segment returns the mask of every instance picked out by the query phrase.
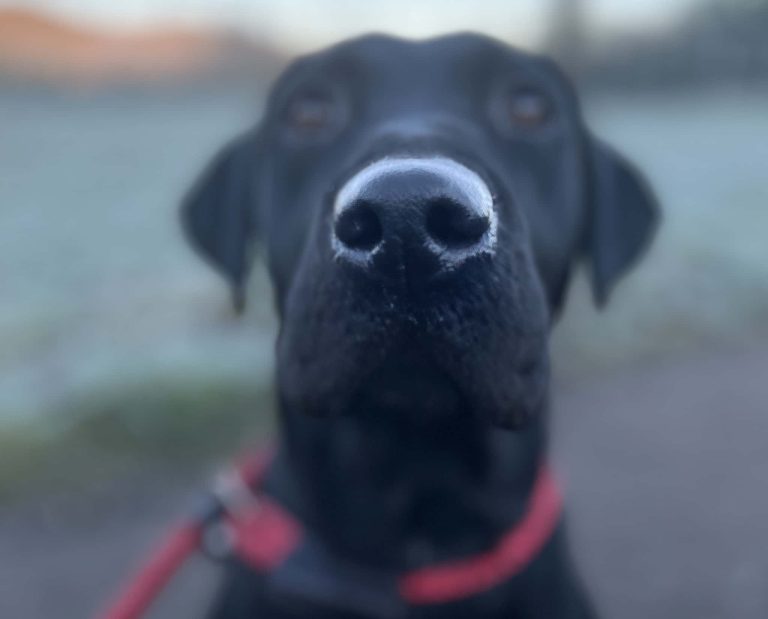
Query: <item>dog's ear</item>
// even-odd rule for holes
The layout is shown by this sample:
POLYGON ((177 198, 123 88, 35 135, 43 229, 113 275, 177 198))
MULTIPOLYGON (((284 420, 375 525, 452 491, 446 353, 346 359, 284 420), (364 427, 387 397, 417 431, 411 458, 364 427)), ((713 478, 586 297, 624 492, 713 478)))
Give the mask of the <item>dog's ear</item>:
POLYGON ((227 143, 213 159, 198 178, 182 201, 181 212, 182 223, 188 239, 195 249, 231 284, 234 304, 237 311, 242 311, 245 301, 245 286, 251 264, 251 249, 256 236, 256 217, 255 190, 258 160, 256 136, 250 132, 227 143))
POLYGON ((604 306, 615 284, 633 265, 646 249, 654 235, 660 215, 656 198, 647 182, 634 166, 608 146, 593 138, 588 147, 588 162, 590 167, 588 193, 588 218, 585 231, 585 252, 590 264, 593 295, 596 304, 600 307, 604 306))

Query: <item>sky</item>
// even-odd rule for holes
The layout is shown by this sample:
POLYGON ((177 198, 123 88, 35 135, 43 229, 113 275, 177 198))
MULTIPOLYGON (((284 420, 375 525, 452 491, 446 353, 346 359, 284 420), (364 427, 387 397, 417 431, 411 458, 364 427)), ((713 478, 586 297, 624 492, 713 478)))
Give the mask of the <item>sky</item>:
MULTIPOLYGON (((542 38, 553 0, 235 0, 0 0, 0 4, 43 9, 77 20, 115 28, 139 28, 154 24, 179 22, 193 26, 211 23, 250 31, 297 48, 309 48, 350 35, 372 30, 391 32, 405 36, 427 36, 447 31, 472 29, 503 37, 523 45, 534 45, 542 38)), ((615 29, 632 30, 661 28, 698 0, 585 0, 590 10, 590 23, 598 29, 615 29)))

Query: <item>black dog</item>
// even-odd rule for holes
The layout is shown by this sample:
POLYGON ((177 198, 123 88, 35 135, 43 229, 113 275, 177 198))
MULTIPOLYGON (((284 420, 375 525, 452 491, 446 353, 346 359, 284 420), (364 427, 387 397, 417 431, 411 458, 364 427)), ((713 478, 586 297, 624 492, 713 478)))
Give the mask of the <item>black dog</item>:
POLYGON ((277 346, 281 433, 278 452, 266 478, 266 491, 298 520, 305 531, 302 547, 274 572, 261 573, 234 558, 212 616, 221 619, 288 617, 590 617, 593 613, 569 564, 559 511, 545 514, 554 523, 529 558, 499 542, 511 531, 521 537, 543 530, 530 515, 532 501, 551 506, 540 491, 547 445, 548 332, 563 303, 571 271, 583 259, 589 264, 596 303, 604 304, 613 285, 646 247, 658 220, 654 199, 636 171, 586 130, 573 89, 552 63, 480 36, 465 34, 416 43, 382 36, 366 36, 298 60, 277 81, 259 126, 224 148, 189 194, 182 212, 192 244, 231 282, 237 303, 241 305, 255 243, 265 246, 281 324, 277 346), (443 571, 436 589, 403 586, 404 580, 436 566, 459 569, 454 585, 443 571))

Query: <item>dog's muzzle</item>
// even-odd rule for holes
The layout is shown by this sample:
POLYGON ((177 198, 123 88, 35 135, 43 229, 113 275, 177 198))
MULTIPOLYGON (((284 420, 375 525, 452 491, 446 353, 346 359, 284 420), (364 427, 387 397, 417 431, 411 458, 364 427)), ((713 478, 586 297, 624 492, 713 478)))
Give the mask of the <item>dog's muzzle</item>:
POLYGON ((375 162, 362 169, 347 181, 335 198, 332 240, 335 255, 338 260, 354 264, 374 274, 398 276, 405 271, 408 276, 427 276, 454 270, 465 261, 481 255, 493 255, 496 243, 497 219, 492 194, 487 185, 477 173, 450 158, 386 158, 375 162))

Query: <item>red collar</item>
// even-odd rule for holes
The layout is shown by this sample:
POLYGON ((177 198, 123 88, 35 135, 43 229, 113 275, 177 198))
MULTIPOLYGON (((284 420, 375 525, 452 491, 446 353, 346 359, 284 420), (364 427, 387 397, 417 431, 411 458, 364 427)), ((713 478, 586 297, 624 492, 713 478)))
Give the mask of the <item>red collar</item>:
POLYGON ((194 519, 181 523, 155 551, 151 557, 101 617, 105 619, 138 619, 194 550, 202 545, 206 527, 222 518, 226 518, 234 535, 234 552, 259 572, 263 572, 293 588, 293 594, 327 599, 331 592, 331 601, 353 607, 352 602, 375 616, 390 617, 407 616, 406 606, 448 603, 482 593, 510 579, 525 569, 541 551, 556 529, 561 513, 561 495, 546 464, 540 468, 524 517, 500 538, 495 547, 489 551, 461 560, 441 563, 400 574, 388 574, 370 579, 366 585, 357 577, 362 570, 357 565, 340 569, 338 558, 330 558, 313 546, 301 523, 261 490, 262 480, 272 458, 270 452, 263 453, 241 463, 235 474, 222 478, 211 503, 194 519))
POLYGON ((414 604, 434 604, 454 601, 480 593, 506 581, 522 571, 537 556, 554 532, 560 518, 562 507, 561 493, 547 465, 543 465, 539 472, 524 516, 501 537, 494 548, 484 553, 462 560, 442 563, 405 573, 399 578, 399 590, 403 598, 414 604))
MULTIPOLYGON (((540 469, 524 516, 505 533, 491 550, 464 559, 439 563, 400 574, 396 579, 398 593, 404 602, 413 605, 428 605, 452 602, 479 594, 507 581, 522 571, 536 558, 553 534, 560 519, 562 507, 561 494, 548 466, 544 464, 540 469)), ((262 456, 260 464, 246 467, 241 474, 256 492, 256 499, 248 508, 240 510, 230 519, 235 535, 235 552, 250 565, 260 571, 271 571, 276 569, 298 549, 305 536, 303 525, 267 495, 259 493, 260 481, 268 464, 262 456)))

